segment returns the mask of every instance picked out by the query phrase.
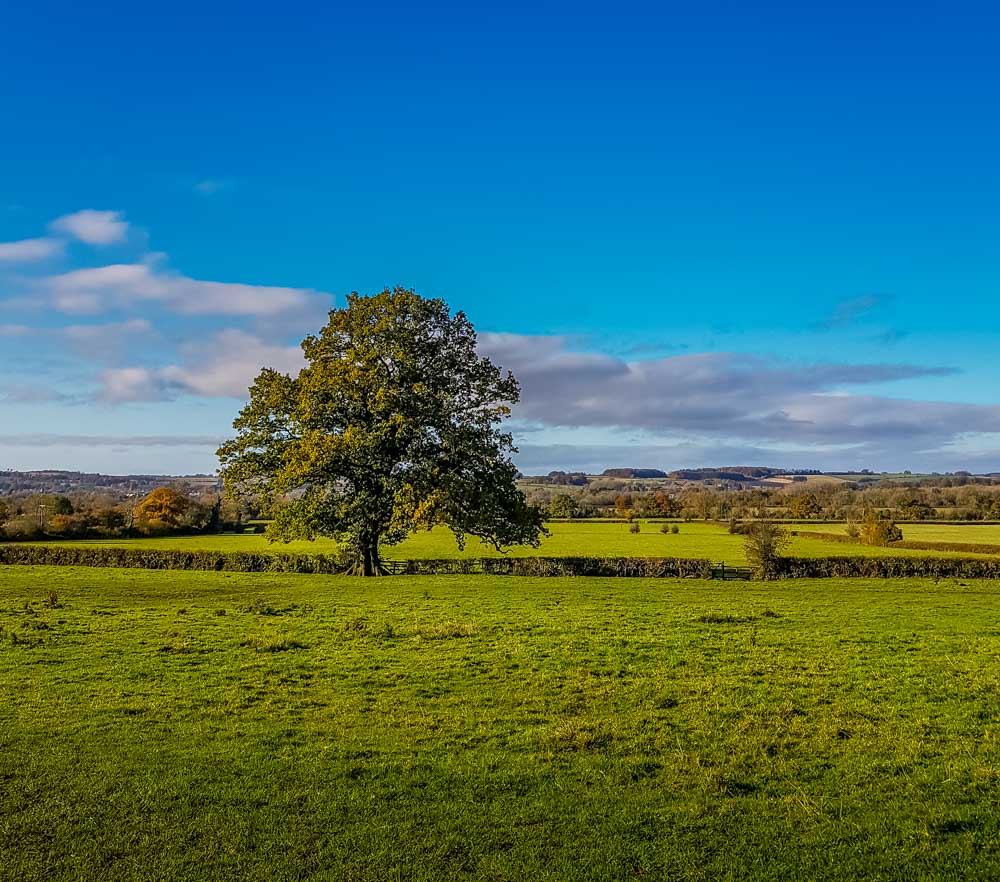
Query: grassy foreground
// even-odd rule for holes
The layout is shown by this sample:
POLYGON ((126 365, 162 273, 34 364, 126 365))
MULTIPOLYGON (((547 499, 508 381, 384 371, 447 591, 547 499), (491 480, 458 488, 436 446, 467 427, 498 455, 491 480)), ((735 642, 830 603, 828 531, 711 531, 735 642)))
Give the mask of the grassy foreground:
POLYGON ((996 878, 1000 872, 1000 753, 996 740, 1000 687, 1000 590, 990 583, 832 581, 765 584, 653 580, 399 578, 367 581, 330 577, 0 567, 0 880, 342 880, 862 879, 996 878))
MULTIPOLYGON (((641 523, 639 534, 631 534, 626 523, 576 521, 548 523, 551 535, 543 540, 540 548, 514 547, 507 553, 517 557, 536 555, 556 556, 653 557, 703 558, 734 565, 745 565, 743 536, 730 534, 723 525, 698 522, 678 524, 679 534, 662 534, 658 523, 641 523)), ((223 534, 154 538, 78 541, 66 544, 157 548, 161 549, 265 552, 334 553, 338 547, 334 540, 298 541, 287 543, 270 543, 261 535, 223 534)), ((385 557, 397 559, 460 558, 497 557, 500 552, 470 536, 463 551, 459 549, 451 532, 442 526, 432 530, 415 533, 398 545, 382 549, 385 557)), ((871 547, 827 541, 802 535, 793 537, 787 555, 806 557, 856 556, 976 556, 939 551, 871 547)), ((790 529, 823 532, 843 532, 843 526, 798 524, 790 529)), ((908 538, 920 538, 910 534, 911 527, 907 526, 904 535, 908 538)), ((970 533, 964 541, 977 541, 970 533)), ((954 530, 973 529, 955 526, 954 530)))

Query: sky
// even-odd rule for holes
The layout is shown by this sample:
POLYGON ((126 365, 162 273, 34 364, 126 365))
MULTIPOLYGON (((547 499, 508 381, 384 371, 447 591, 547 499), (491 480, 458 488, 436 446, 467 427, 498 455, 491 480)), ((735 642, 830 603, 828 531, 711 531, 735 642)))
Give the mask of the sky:
POLYGON ((752 464, 829 469, 1000 471, 1000 162, 1000 8, 987 3, 587 3, 421 4, 255 3, 89 4, 41 2, 6 8, 0 46, 0 469, 64 468, 117 473, 208 473, 254 376, 264 365, 293 373, 302 363, 297 343, 352 291, 370 293, 401 284, 465 312, 480 333, 480 349, 520 378, 523 396, 512 423, 523 471, 752 464))

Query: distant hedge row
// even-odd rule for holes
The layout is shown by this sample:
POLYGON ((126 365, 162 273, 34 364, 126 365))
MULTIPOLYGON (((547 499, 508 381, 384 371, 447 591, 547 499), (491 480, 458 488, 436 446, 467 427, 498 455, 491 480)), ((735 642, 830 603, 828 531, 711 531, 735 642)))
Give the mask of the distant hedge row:
POLYGON ((593 576, 616 577, 684 577, 711 578, 713 567, 711 561, 700 559, 662 558, 542 557, 505 558, 410 560, 404 562, 394 571, 407 575, 452 574, 472 574, 530 576, 593 576))
POLYGON ((889 578, 912 577, 988 579, 1000 579, 1000 559, 970 558, 898 557, 857 557, 781 558, 776 562, 775 575, 779 579, 796 578, 889 578))
MULTIPOLYGON (((345 569, 335 556, 285 553, 262 553, 164 550, 105 546, 18 545, 0 545, 0 564, 17 565, 78 566, 172 570, 193 570, 321 574, 338 574, 345 569)), ((707 560, 667 558, 530 558, 441 559, 386 561, 392 573, 405 575, 472 574, 532 576, 689 577, 711 578, 712 564, 707 560)))
POLYGON ((20 565, 75 566, 169 570, 212 570, 216 571, 338 574, 343 568, 336 557, 327 555, 198 551, 164 550, 106 546, 67 546, 10 544, 0 546, 0 564, 20 565))
MULTIPOLYGON (((339 574, 344 569, 335 556, 315 554, 266 553, 160 550, 120 547, 29 545, 0 545, 0 565, 86 566, 90 567, 318 574, 339 574)), ((718 570, 709 560, 672 558, 531 557, 515 558, 500 558, 387 561, 390 571, 399 575, 473 575, 635 577, 679 577, 711 579, 718 570)), ((910 577, 1000 579, 1000 559, 911 557, 853 557, 779 558, 775 565, 775 578, 885 578, 910 577)))

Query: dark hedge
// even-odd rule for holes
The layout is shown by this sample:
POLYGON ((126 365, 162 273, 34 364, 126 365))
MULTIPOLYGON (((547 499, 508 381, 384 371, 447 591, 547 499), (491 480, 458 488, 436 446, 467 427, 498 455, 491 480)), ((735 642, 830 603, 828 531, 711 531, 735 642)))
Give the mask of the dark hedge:
POLYGON ((782 558, 777 561, 775 575, 779 578, 886 578, 909 577, 990 579, 1000 579, 1000 559, 969 558, 899 557, 857 557, 794 558, 782 558))
MULTIPOLYGON (((118 547, 0 544, 0 565, 86 566, 95 567, 319 574, 338 574, 344 569, 335 556, 282 553, 259 554, 239 552, 181 551, 118 547)), ((712 578, 717 568, 708 560, 668 558, 533 557, 515 558, 500 558, 385 561, 390 572, 401 575, 472 574, 524 576, 667 577, 712 578)), ((1000 579, 1000 559, 909 557, 828 557, 824 558, 779 558, 774 575, 778 578, 849 578, 940 577, 1000 579)))

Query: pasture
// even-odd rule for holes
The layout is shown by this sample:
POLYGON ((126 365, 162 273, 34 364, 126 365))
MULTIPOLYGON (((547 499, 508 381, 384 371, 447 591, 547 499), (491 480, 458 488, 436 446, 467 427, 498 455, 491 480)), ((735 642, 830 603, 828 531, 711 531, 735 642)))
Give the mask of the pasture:
MULTIPOLYGON (((627 523, 572 521, 548 523, 551 536, 543 539, 540 548, 514 547, 507 553, 515 557, 537 555, 553 556, 660 557, 703 558, 734 565, 745 565, 743 536, 730 534, 724 525, 700 522, 678 523, 678 534, 663 534, 660 523, 641 522, 639 534, 631 534, 627 523)), ((264 536, 249 534, 204 535, 154 538, 74 541, 74 545, 103 545, 185 550, 254 551, 283 551, 307 553, 333 553, 338 549, 335 541, 327 539, 270 544, 264 536)), ((464 550, 459 549, 451 532, 442 526, 415 533, 398 545, 384 548, 383 556, 394 559, 465 558, 495 557, 501 554, 491 546, 469 536, 464 550)), ((877 555, 954 556, 947 552, 869 547, 801 536, 794 537, 786 553, 791 556, 811 557, 877 555)), ((801 523, 788 525, 793 530, 824 532, 843 532, 843 525, 801 523)), ((960 531, 976 529, 994 530, 1000 544, 1000 526, 974 528, 960 527, 949 528, 960 531)), ((904 536, 911 539, 911 525, 904 525, 904 536)), ((948 528, 942 525, 936 528, 945 532, 948 528)))
MULTIPOLYGON (((984 544, 1000 545, 1000 524, 946 524, 930 522, 922 523, 904 523, 899 525, 905 540, 953 543, 984 544)), ((796 526, 797 529, 842 533, 847 529, 845 524, 825 524, 813 526, 803 523, 796 526)))
POLYGON ((757 584, 696 581, 426 577, 389 579, 12 567, 0 568, 0 880, 391 880, 860 879, 996 878, 1000 871, 1000 750, 995 739, 1000 700, 1000 591, 995 583, 861 580, 757 584))

